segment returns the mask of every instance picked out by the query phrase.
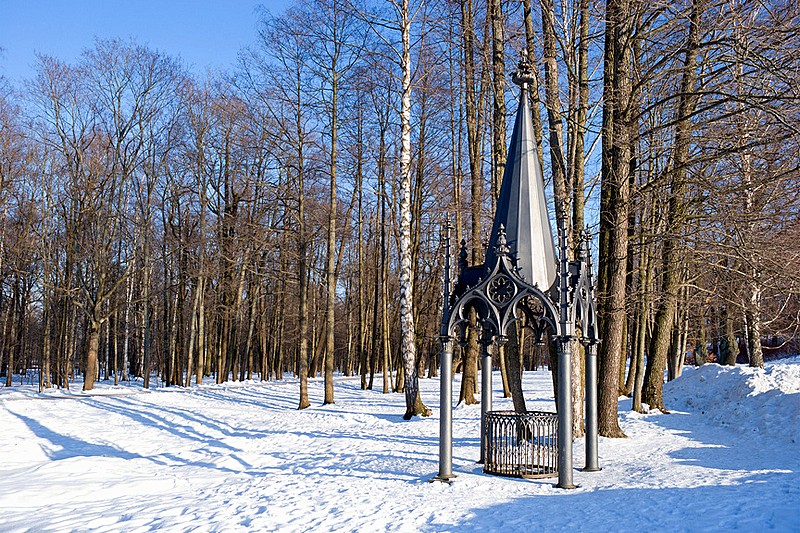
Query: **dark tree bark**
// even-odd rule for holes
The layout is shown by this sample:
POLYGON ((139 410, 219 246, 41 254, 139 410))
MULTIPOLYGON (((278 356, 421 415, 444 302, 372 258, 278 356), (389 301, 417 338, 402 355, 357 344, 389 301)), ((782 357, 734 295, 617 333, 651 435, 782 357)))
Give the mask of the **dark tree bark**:
POLYGON ((493 104, 492 150, 493 168, 492 193, 495 202, 497 201, 506 164, 506 116, 505 93, 505 66, 503 16, 501 0, 490 0, 489 4, 492 32, 492 70, 493 104))
POLYGON ((510 328, 508 344, 505 347, 504 354, 508 376, 509 387, 515 412, 525 412, 527 410, 522 387, 523 360, 525 345, 525 330, 518 321, 510 328))
MULTIPOLYGON (((465 108, 471 190, 471 257, 473 266, 483 262, 483 253, 481 239, 481 215, 483 196, 483 178, 480 171, 481 145, 480 125, 481 119, 476 92, 474 52, 475 48, 474 39, 473 5, 472 0, 467 0, 461 3, 461 22, 463 45, 465 88, 465 108)), ((469 405, 479 403, 474 395, 477 391, 479 350, 478 341, 479 336, 476 312, 470 310, 469 328, 462 370, 462 381, 459 400, 469 405)))
POLYGON ((650 405, 651 409, 666 411, 663 399, 663 383, 669 350, 683 265, 681 233, 687 217, 687 180, 690 144, 693 128, 691 118, 696 108, 697 100, 695 89, 697 78, 697 55, 700 44, 700 24, 704 0, 693 0, 691 8, 682 75, 680 94, 676 115, 677 119, 671 185, 671 194, 668 205, 667 224, 667 234, 664 240, 662 256, 662 298, 657 310, 645 376, 642 401, 650 405))
POLYGON ((609 437, 625 437, 619 426, 617 411, 619 387, 619 370, 625 347, 623 343, 627 323, 625 305, 629 197, 630 147, 629 107, 631 98, 630 57, 628 47, 630 16, 630 4, 625 0, 610 0, 606 6, 606 37, 604 67, 603 146, 603 167, 601 197, 600 238, 600 266, 598 285, 600 290, 601 334, 603 341, 599 349, 600 384, 598 395, 598 430, 601 435, 609 437))

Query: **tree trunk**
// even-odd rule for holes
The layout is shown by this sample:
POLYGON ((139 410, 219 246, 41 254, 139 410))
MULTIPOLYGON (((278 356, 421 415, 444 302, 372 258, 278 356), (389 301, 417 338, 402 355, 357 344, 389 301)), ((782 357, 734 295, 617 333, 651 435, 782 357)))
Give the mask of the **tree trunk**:
POLYGON ((522 387, 523 359, 525 335, 525 330, 518 321, 511 328, 509 332, 509 341, 504 350, 508 375, 508 383, 514 407, 515 412, 522 413, 527 411, 522 387))
POLYGON ((358 315, 357 334, 357 355, 359 368, 361 389, 366 389, 367 363, 366 339, 367 333, 367 308, 365 302, 366 283, 365 282, 366 272, 364 256, 364 227, 363 204, 363 163, 364 159, 363 148, 364 144, 363 127, 363 114, 362 105, 359 101, 358 120, 358 133, 356 183, 358 199, 357 220, 357 250, 358 272, 358 298, 357 311, 358 315))
POLYGON ((119 313, 117 308, 112 315, 113 325, 110 341, 113 347, 113 364, 114 386, 117 386, 119 382, 119 334, 118 336, 119 328, 119 313))
POLYGON ((729 310, 730 304, 723 306, 721 319, 724 332, 723 341, 720 352, 722 363, 733 367, 736 363, 739 352, 739 348, 734 329, 734 320, 732 315, 729 310))
POLYGON ((298 262, 299 276, 299 333, 298 370, 300 385, 300 395, 298 409, 304 409, 310 406, 308 395, 309 356, 308 305, 308 281, 307 250, 305 233, 303 179, 299 177, 298 238, 299 258, 298 262))
POLYGON ((662 265, 663 271, 662 291, 663 296, 656 315, 653 336, 650 347, 643 391, 643 402, 649 404, 651 408, 666 411, 663 400, 663 383, 674 319, 682 268, 682 257, 681 232, 686 220, 687 212, 687 167, 689 160, 689 151, 693 127, 691 119, 697 104, 695 89, 697 77, 697 54, 700 44, 700 21, 702 13, 701 0, 697 0, 692 2, 678 108, 672 173, 672 193, 668 203, 667 226, 668 234, 664 240, 662 265))
POLYGON ((603 147, 600 230, 600 264, 598 285, 601 298, 601 343, 599 351, 600 383, 598 394, 598 430, 601 435, 609 437, 624 437, 618 419, 619 370, 624 350, 624 331, 627 326, 625 303, 628 227, 630 152, 629 106, 631 97, 630 58, 627 44, 629 28, 629 6, 625 0, 609 0, 606 5, 606 42, 604 64, 603 147))
POLYGON ((112 320, 108 319, 105 324, 105 330, 103 352, 103 365, 102 372, 103 380, 108 380, 110 376, 110 366, 109 362, 110 358, 111 342, 112 337, 111 334, 111 328, 112 320))
MULTIPOLYGON (((539 88, 540 84, 538 70, 533 68, 534 76, 536 80, 531 86, 528 92, 533 118, 534 135, 537 145, 537 151, 540 167, 543 168, 543 140, 542 121, 540 111, 539 88)), ((536 35, 534 30, 531 6, 531 0, 522 0, 524 16, 525 35, 527 52, 527 58, 530 65, 536 65, 535 48, 535 43, 536 35)))
MULTIPOLYGON (((569 226, 574 187, 570 181, 574 176, 574 170, 568 168, 563 149, 563 130, 557 56, 557 45, 554 4, 552 0, 541 0, 543 59, 545 70, 545 105, 547 112, 549 136, 549 147, 556 219, 565 221, 567 238, 568 258, 574 258, 572 232, 569 226)), ((573 340, 571 354, 572 389, 570 393, 572 406, 573 436, 578 437, 583 436, 583 361, 582 352, 578 340, 573 340)), ((557 387, 556 379, 553 384, 557 387)))
POLYGON ((479 265, 483 260, 483 251, 481 245, 481 215, 483 196, 483 178, 480 171, 481 145, 480 124, 481 120, 479 107, 476 101, 475 78, 473 12, 472 0, 466 0, 461 4, 464 57, 465 85, 465 99, 471 190, 471 229, 472 265, 479 265))
POLYGON ((747 343, 748 347, 749 363, 749 367, 764 368, 763 352, 761 340, 761 290, 757 276, 754 275, 748 286, 749 298, 746 312, 748 327, 747 343))
MULTIPOLYGON (((192 374, 193 370, 194 352, 196 342, 197 330, 197 317, 200 299, 201 285, 200 281, 198 280, 196 285, 189 322, 190 322, 189 341, 187 351, 187 369, 184 384, 185 387, 190 387, 192 374)), ((198 374, 202 374, 202 367, 198 364, 198 374)))
POLYGON ((511 393, 507 365, 506 350, 506 346, 497 345, 497 353, 500 369, 503 392, 503 397, 507 398, 511 397, 511 393))
MULTIPOLYGON (((254 351, 256 312, 256 302, 258 298, 259 289, 255 288, 249 298, 248 313, 248 331, 246 340, 245 357, 246 361, 245 368, 242 369, 242 374, 245 380, 252 380, 254 361, 254 351)), ((257 281, 253 280, 250 284, 257 284, 257 281)))
POLYGON ((337 140, 338 130, 338 78, 334 64, 332 70, 331 135, 330 166, 330 186, 327 246, 326 279, 327 296, 326 301, 326 326, 324 370, 324 405, 333 404, 334 400, 333 374, 334 370, 336 275, 336 227, 337 205, 336 162, 338 150, 337 140))
MULTIPOLYGON (((567 183, 566 162, 563 151, 563 131, 561 107, 561 100, 559 94, 559 77, 556 53, 555 14, 552 0, 541 0, 542 30, 544 52, 543 59, 545 70, 545 106, 547 111, 549 135, 549 146, 556 219, 566 218, 570 210, 570 198, 572 191, 571 184, 567 183)), ((567 227, 567 244, 570 249, 572 237, 567 227)))
POLYGON ((695 346, 695 361, 696 367, 707 363, 707 333, 705 321, 706 319, 704 307, 699 318, 699 323, 696 343, 695 346))
MULTIPOLYGON (((50 294, 45 288, 43 300, 43 314, 42 318, 44 327, 41 360, 41 366, 39 380, 39 392, 41 392, 46 388, 52 387, 51 380, 51 321, 52 307, 50 294)), ((2 362, 0 362, 0 369, 2 366, 2 362)))
POLYGON ((489 7, 492 30, 492 58, 493 110, 492 147, 493 170, 492 189, 493 201, 495 204, 499 196, 500 188, 506 164, 506 120, 505 87, 504 38, 502 4, 501 0, 489 0, 489 7))
POLYGON ((589 94, 588 71, 589 25, 589 0, 579 0, 580 32, 578 49, 577 82, 577 96, 574 125, 569 130, 573 132, 574 142, 568 143, 573 152, 568 155, 570 162, 569 169, 571 176, 567 181, 572 184, 572 243, 579 243, 585 223, 584 211, 585 205, 584 193, 585 171, 585 137, 587 129, 587 119, 589 94))
POLYGON ((202 275, 199 281, 200 287, 200 297, 198 306, 197 329, 198 327, 197 338, 198 366, 196 376, 196 384, 200 386, 206 373, 206 369, 209 362, 207 355, 206 331, 205 322, 206 324, 205 307, 205 277, 202 275))
POLYGON ((387 259, 388 251, 387 226, 387 207, 388 199, 386 193, 386 184, 385 175, 381 174, 379 178, 382 193, 381 214, 381 240, 380 263, 380 316, 381 324, 380 329, 381 361, 383 393, 388 394, 392 388, 390 382, 390 355, 391 351, 388 310, 388 263, 387 259))
POLYGON ((411 21, 409 17, 409 0, 403 0, 400 15, 400 29, 402 44, 401 69, 402 75, 401 104, 400 187, 400 203, 399 207, 400 227, 400 274, 399 278, 400 300, 400 315, 402 342, 401 349, 404 366, 405 382, 406 411, 403 418, 407 420, 416 415, 428 416, 432 411, 421 402, 417 370, 416 336, 414 320, 414 288, 411 233, 411 102, 411 73, 412 69, 410 49, 411 31, 411 21))
POLYGON ((467 341, 466 346, 462 349, 463 357, 462 379, 459 399, 459 403, 464 402, 465 405, 474 405, 480 402, 474 396, 477 391, 479 350, 478 339, 479 341, 479 326, 477 322, 477 312, 471 307, 468 312, 468 322, 467 341))
POLYGON ((675 333, 676 335, 671 351, 671 357, 669 375, 670 380, 675 379, 681 376, 684 364, 686 348, 686 343, 688 336, 688 328, 687 289, 684 285, 683 293, 681 297, 682 306, 678 311, 678 315, 676 319, 675 333))
MULTIPOLYGON (((652 246, 645 244, 644 231, 640 237, 640 255, 638 276, 640 285, 637 301, 637 321, 636 344, 633 351, 631 364, 634 374, 632 410, 640 413, 644 412, 642 401, 642 388, 644 380, 646 340, 650 321, 652 274, 651 262, 652 258, 652 246)), ((647 228, 652 228, 652 215, 647 221, 647 228)))
MULTIPOLYGON (((15 278, 14 288, 11 301, 11 305, 6 315, 6 319, 3 330, 5 334, 8 324, 11 324, 11 332, 7 339, 16 339, 16 322, 15 317, 17 306, 17 301, 19 289, 19 278, 18 274, 15 278)), ((6 353, 7 367, 5 387, 11 387, 13 383, 13 375, 15 367, 15 347, 13 344, 7 348, 5 348, 7 340, 5 335, 0 340, 6 353)))
POLYGON ((143 366, 142 370, 143 380, 143 388, 149 388, 151 363, 150 328, 149 305, 149 273, 150 269, 145 254, 143 262, 144 268, 142 287, 142 300, 143 312, 142 316, 143 338, 142 342, 143 360, 143 366))
MULTIPOLYGON (((467 0, 461 3, 461 18, 463 37, 464 71, 465 83, 465 108, 470 176, 471 242, 471 260, 473 267, 483 263, 483 253, 481 237, 483 194, 483 177, 481 171, 481 148, 482 142, 481 127, 482 119, 480 102, 476 91, 475 68, 475 44, 473 12, 474 8, 472 0, 467 0)), ((479 350, 476 314, 471 310, 464 360, 460 400, 469 405, 479 403, 473 396, 477 391, 479 350)))
MULTIPOLYGON (((382 324, 381 313, 382 306, 380 300, 382 292, 381 287, 382 274, 380 261, 381 253, 375 253, 375 276, 373 286, 372 325, 371 345, 369 361, 369 378, 367 382, 366 389, 372 390, 374 382, 374 377, 378 363, 378 359, 380 351, 378 343, 383 341, 380 335, 380 328, 382 324)), ((382 184, 380 180, 381 174, 379 169, 379 191, 382 184)), ((376 216, 375 222, 376 230, 378 223, 376 216)), ((383 200, 381 195, 379 202, 382 204, 383 200)))
POLYGON ((130 307, 132 303, 133 291, 133 281, 131 276, 126 281, 126 290, 125 305, 123 315, 123 342, 121 368, 122 375, 121 378, 124 382, 129 380, 129 355, 130 333, 129 319, 130 315, 130 307))
POLYGON ((87 348, 87 355, 83 391, 89 391, 93 389, 98 370, 98 354, 100 331, 100 322, 94 319, 89 319, 89 326, 87 348))

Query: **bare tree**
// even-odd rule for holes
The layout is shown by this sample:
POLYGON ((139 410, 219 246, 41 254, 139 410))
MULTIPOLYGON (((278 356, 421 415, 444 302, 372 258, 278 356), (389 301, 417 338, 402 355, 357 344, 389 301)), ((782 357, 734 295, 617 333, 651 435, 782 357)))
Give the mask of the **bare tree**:
POLYGON ((624 344, 626 323, 625 307, 628 230, 629 176, 630 168, 630 111, 631 91, 629 42, 631 33, 632 12, 629 2, 612 0, 606 4, 606 22, 604 68, 603 149, 603 176, 601 196, 600 231, 600 246, 598 286, 601 299, 600 306, 602 325, 601 337, 603 341, 599 349, 600 377, 598 416, 598 428, 601 435, 612 437, 625 436, 619 426, 617 412, 619 370, 625 348, 624 344))

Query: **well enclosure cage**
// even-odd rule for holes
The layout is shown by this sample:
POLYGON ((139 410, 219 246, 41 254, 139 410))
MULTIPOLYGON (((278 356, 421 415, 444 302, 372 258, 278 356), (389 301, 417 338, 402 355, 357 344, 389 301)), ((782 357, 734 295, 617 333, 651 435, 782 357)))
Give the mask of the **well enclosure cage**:
POLYGON ((558 476, 558 414, 539 411, 531 411, 520 413, 512 411, 491 411, 486 414, 485 421, 484 465, 483 472, 497 475, 530 479, 558 476))

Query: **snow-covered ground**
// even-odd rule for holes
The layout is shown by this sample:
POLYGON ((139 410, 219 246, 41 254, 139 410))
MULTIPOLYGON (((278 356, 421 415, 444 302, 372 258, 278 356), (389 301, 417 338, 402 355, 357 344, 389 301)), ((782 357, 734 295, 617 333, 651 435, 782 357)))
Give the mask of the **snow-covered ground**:
MULTIPOLYGON (((714 365, 687 369, 683 377, 666 386, 665 398, 672 415, 631 413, 629 399, 620 402, 621 424, 629 439, 600 439, 601 473, 574 472, 579 488, 568 492, 552 487, 553 480, 520 480, 483 475, 478 460, 479 408, 460 406, 454 412, 454 468, 459 478, 451 485, 427 482, 437 472, 438 422, 438 380, 422 380, 423 399, 435 410, 432 418, 402 421, 403 395, 360 390, 356 379, 338 378, 335 405, 321 406, 323 383, 315 380, 309 385, 313 408, 296 412, 298 388, 296 381, 237 383, 144 391, 137 386, 100 386, 98 394, 51 392, 39 396, 28 384, 0 390, 0 531, 275 531, 729 531, 800 531, 800 357, 758 371, 714 365)), ((524 375, 529 408, 552 410, 550 375, 544 371, 524 375)), ((575 467, 583 464, 583 442, 575 441, 575 467)), ((511 406, 496 390, 495 408, 511 406)))

